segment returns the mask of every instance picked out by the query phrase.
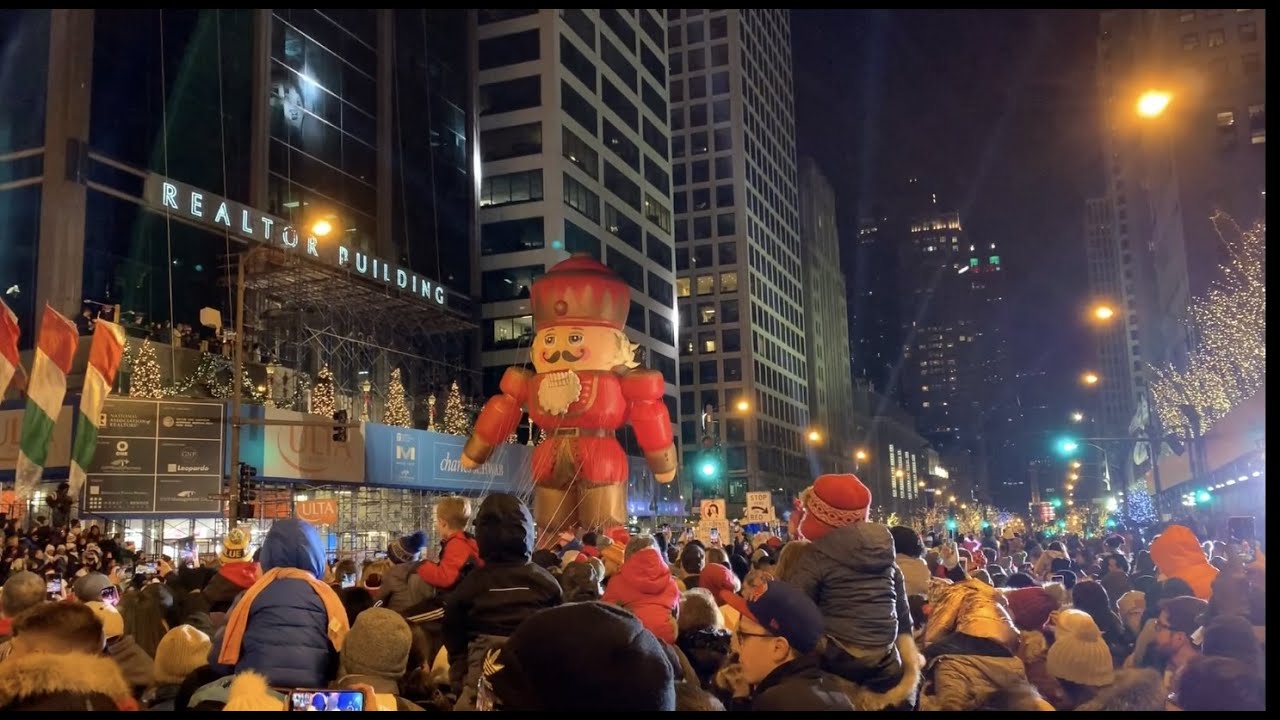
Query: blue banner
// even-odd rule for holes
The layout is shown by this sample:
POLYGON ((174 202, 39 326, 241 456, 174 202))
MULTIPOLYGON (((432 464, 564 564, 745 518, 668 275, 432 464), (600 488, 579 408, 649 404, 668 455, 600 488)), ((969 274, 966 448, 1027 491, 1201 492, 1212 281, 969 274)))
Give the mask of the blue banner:
POLYGON ((520 444, 505 444, 498 447, 485 465, 471 472, 461 468, 461 452, 467 438, 460 436, 368 423, 364 424, 366 480, 369 485, 461 492, 516 492, 529 483, 531 447, 520 444))

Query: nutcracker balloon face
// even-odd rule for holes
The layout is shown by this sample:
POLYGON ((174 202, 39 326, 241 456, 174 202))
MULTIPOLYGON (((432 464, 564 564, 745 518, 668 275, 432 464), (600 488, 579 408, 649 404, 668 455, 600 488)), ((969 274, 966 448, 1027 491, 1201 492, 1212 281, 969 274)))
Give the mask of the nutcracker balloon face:
POLYGON ((558 325, 538 330, 531 350, 533 364, 538 373, 549 373, 570 370, 578 372, 591 371, 610 371, 620 366, 634 366, 634 349, 622 331, 607 327, 584 325, 558 325))

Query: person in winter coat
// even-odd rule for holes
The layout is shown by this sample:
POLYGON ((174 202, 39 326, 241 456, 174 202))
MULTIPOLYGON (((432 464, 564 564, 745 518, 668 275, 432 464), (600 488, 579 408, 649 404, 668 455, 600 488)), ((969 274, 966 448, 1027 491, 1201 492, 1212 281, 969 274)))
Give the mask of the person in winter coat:
POLYGON ((274 523, 261 548, 260 560, 264 575, 239 598, 229 613, 226 624, 215 638, 209 656, 210 663, 225 674, 250 669, 266 675, 273 686, 285 687, 325 687, 334 676, 339 652, 349 628, 345 608, 330 586, 321 581, 325 569, 323 545, 315 528, 301 519, 282 519, 274 523))
POLYGON ((451 684, 458 695, 456 709, 466 710, 475 708, 477 685, 481 677, 486 656, 500 648, 522 622, 537 611, 560 604, 562 593, 559 583, 550 573, 530 561, 535 539, 535 526, 528 507, 514 495, 495 493, 486 497, 475 516, 475 533, 482 565, 466 575, 447 597, 443 617, 443 641, 448 652, 451 684))
POLYGON ((250 531, 249 526, 239 526, 230 530, 224 539, 223 547, 219 557, 220 565, 217 573, 204 588, 203 594, 209 605, 209 611, 224 613, 229 610, 235 598, 254 584, 260 576, 259 568, 249 553, 250 531))
POLYGON ((114 608, 99 601, 85 603, 94 613, 103 627, 107 655, 117 663, 133 691, 134 697, 139 697, 152 683, 153 662, 151 656, 142 649, 131 635, 126 635, 124 619, 114 608))
POLYGON ((419 563, 416 559, 426 542, 425 533, 418 531, 392 541, 388 546, 387 557, 392 564, 382 576, 382 583, 374 594, 376 600, 382 602, 382 606, 406 616, 411 615, 418 606, 433 600, 436 594, 436 589, 424 582, 417 572, 419 563))
POLYGON ((872 498, 869 489, 853 475, 822 475, 801 495, 803 515, 798 527, 801 536, 812 541, 811 549, 791 574, 793 583, 817 603, 826 621, 826 633, 832 640, 824 654, 824 667, 840 677, 875 692, 885 692, 898 686, 904 677, 903 653, 915 653, 912 637, 912 622, 903 576, 895 561, 894 543, 888 527, 864 521, 872 498))
POLYGON ((736 630, 740 614, 734 606, 728 603, 728 598, 734 595, 739 591, 741 583, 729 568, 719 564, 708 564, 700 575, 700 587, 708 591, 715 598, 724 621, 723 626, 731 632, 736 630))
POLYGON ((951 584, 936 582, 930 588, 930 612, 924 635, 924 652, 926 657, 933 658, 945 653, 963 652, 968 653, 987 651, 991 654, 1009 656, 1016 647, 1018 640, 1018 631, 1007 608, 1007 600, 1000 591, 982 582, 973 579, 951 584))
POLYGON ((895 560, 903 576, 905 589, 908 595, 928 595, 930 572, 924 560, 925 549, 919 535, 914 529, 904 526, 895 526, 889 529, 894 542, 895 560))
POLYGON ((423 562, 417 566, 416 571, 419 577, 429 585, 441 591, 449 590, 455 586, 468 564, 480 564, 478 542, 466 533, 465 529, 471 518, 471 504, 466 497, 448 497, 439 501, 436 506, 436 517, 437 529, 442 539, 442 550, 439 562, 423 562))
POLYGON ((401 696, 400 682, 407 670, 413 642, 412 632, 408 624, 400 614, 386 608, 376 607, 362 612, 353 625, 341 652, 339 676, 332 686, 336 688, 351 688, 364 684, 374 690, 378 710, 422 711, 421 707, 401 696))
POLYGON ((668 566, 656 547, 646 547, 625 560, 618 573, 607 585, 602 601, 619 605, 636 615, 649 630, 664 643, 673 644, 676 639, 676 622, 680 601, 680 592, 668 566))
POLYGON ((1178 578, 1187 582, 1191 587, 1195 596, 1203 600, 1209 600, 1212 596, 1213 583, 1218 574, 1217 568, 1210 564, 1192 531, 1182 525, 1171 525, 1151 542, 1150 554, 1160 573, 1160 579, 1171 578, 1178 578))
POLYGON ((11 653, 0 665, 0 712, 18 711, 137 710, 130 687, 115 661, 102 652, 104 639, 102 625, 91 609, 78 602, 43 603, 15 619, 11 653))
POLYGON ((142 698, 148 710, 163 711, 176 711, 176 701, 184 681, 195 671, 207 665, 206 659, 212 644, 208 635, 189 625, 181 625, 172 629, 163 637, 158 646, 153 666, 153 685, 142 698))
POLYGON ((1082 711, 1143 712, 1165 711, 1167 698, 1160 673, 1149 669, 1128 669, 1115 672, 1113 682, 1098 692, 1093 699, 1080 705, 1076 709, 1082 711))
MULTIPOLYGON (((738 656, 741 681, 750 688, 749 709, 753 711, 831 711, 854 710, 853 705, 838 679, 821 669, 821 648, 828 641, 824 634, 824 620, 818 607, 803 590, 782 581, 767 579, 744 589, 744 595, 734 602, 741 614, 740 623, 734 637, 734 646, 738 656)), ((740 686, 734 696, 742 696, 740 686)))

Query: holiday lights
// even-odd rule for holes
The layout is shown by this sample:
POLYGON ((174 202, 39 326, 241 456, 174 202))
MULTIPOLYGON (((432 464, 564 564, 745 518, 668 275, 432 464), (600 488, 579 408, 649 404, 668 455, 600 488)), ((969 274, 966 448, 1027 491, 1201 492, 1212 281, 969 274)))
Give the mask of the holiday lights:
POLYGON ((394 368, 391 373, 383 415, 383 423, 387 425, 403 427, 407 428, 412 426, 411 418, 405 400, 405 390, 402 379, 400 368, 394 368))

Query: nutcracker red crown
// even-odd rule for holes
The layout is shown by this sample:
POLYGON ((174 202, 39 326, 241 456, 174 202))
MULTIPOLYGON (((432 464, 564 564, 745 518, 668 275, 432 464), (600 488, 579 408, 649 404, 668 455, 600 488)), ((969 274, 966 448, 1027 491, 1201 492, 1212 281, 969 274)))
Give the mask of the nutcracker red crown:
POLYGON ((620 330, 624 327, 630 304, 630 288, 616 273, 590 256, 577 254, 552 267, 547 273, 533 282, 531 292, 535 329, 561 325, 605 326, 620 330))

